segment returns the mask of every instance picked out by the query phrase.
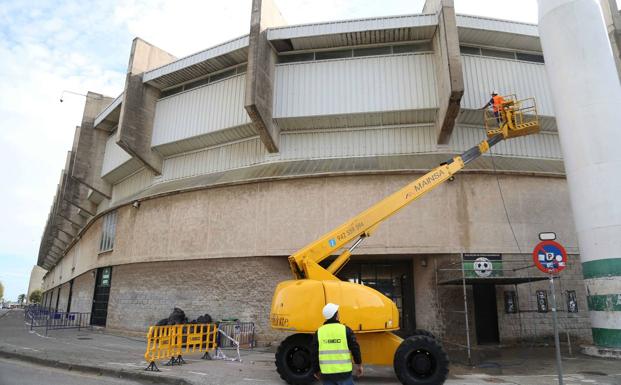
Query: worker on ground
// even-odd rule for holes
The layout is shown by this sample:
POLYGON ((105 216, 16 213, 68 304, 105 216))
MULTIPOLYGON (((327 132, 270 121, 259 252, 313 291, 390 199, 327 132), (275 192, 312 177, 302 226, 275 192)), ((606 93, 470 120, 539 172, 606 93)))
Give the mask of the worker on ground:
POLYGON ((486 105, 481 108, 481 110, 484 110, 490 106, 492 106, 493 112, 497 122, 500 127, 503 121, 502 114, 501 112, 503 107, 502 106, 505 101, 503 97, 499 95, 496 91, 493 91, 490 99, 486 105))
POLYGON ((326 321, 314 335, 312 348, 313 368, 316 378, 321 379, 324 385, 354 385, 352 374, 353 368, 356 376, 362 376, 363 371, 360 348, 351 329, 339 322, 338 304, 329 303, 323 307, 322 313, 326 321), (352 356, 353 360, 355 365, 352 365, 352 356))

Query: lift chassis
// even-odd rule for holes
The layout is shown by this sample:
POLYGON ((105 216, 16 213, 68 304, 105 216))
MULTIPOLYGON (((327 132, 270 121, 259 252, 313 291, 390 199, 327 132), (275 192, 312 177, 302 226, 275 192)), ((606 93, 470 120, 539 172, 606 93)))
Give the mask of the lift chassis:
POLYGON ((504 139, 536 133, 540 130, 533 99, 519 101, 512 97, 507 97, 501 117, 485 115, 488 138, 461 154, 452 158, 301 249, 288 258, 294 279, 279 283, 273 296, 270 317, 271 326, 275 329, 296 332, 281 343, 276 354, 276 366, 281 378, 290 384, 299 385, 315 382, 312 371, 310 347, 313 333, 323 324, 322 307, 329 302, 339 304, 340 321, 350 327, 356 334, 365 364, 392 365, 398 378, 405 385, 430 385, 443 384, 447 378, 449 360, 439 341, 428 331, 416 330, 413 335, 404 340, 392 332, 399 330, 399 316, 397 307, 391 300, 372 288, 360 284, 342 281, 335 276, 348 261, 353 251, 384 221, 412 202, 445 182, 453 179, 455 174, 504 139), (325 269, 320 262, 334 255, 338 255, 325 269))

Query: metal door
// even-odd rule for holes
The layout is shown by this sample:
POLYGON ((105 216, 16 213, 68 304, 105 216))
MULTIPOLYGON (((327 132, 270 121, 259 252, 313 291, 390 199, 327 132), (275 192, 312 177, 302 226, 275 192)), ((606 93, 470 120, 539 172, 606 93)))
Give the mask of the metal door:
POLYGON ((106 326, 107 312, 111 280, 111 275, 112 267, 106 267, 97 269, 96 279, 91 316, 91 324, 98 326, 106 326))

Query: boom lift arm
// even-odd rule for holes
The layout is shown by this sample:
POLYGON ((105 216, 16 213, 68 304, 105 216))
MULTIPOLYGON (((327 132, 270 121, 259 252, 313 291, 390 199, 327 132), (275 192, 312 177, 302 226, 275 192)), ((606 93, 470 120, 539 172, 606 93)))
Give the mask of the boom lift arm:
POLYGON ((503 140, 506 136, 501 131, 461 154, 452 158, 369 208, 295 253, 288 258, 295 279, 338 280, 336 274, 348 261, 354 249, 360 245, 365 238, 369 237, 380 224, 409 204, 448 180, 452 180, 454 174, 460 171, 469 163, 488 151, 493 146, 503 140), (342 252, 325 270, 319 263, 354 240, 352 246, 342 252))

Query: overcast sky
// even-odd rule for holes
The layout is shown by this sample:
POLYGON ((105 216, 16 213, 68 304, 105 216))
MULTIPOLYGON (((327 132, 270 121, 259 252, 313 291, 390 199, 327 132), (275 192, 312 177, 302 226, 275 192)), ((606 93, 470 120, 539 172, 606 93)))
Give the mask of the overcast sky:
MULTIPOLYGON (((31 269, 36 262, 40 239, 66 156, 72 142, 75 126, 80 124, 84 99, 80 96, 66 95, 62 104, 58 101, 63 89, 83 93, 89 90, 115 97, 121 92, 132 39, 137 36, 179 57, 184 56, 249 32, 250 0, 205 1, 125 0, 91 1, 28 1, 0 0, 0 163, 2 179, 0 191, 0 281, 5 285, 5 298, 11 300, 26 292, 31 269)), ((288 24, 417 13, 421 11, 424 0, 275 0, 288 24)), ((457 12, 533 23, 537 21, 536 0, 455 0, 457 12)))

